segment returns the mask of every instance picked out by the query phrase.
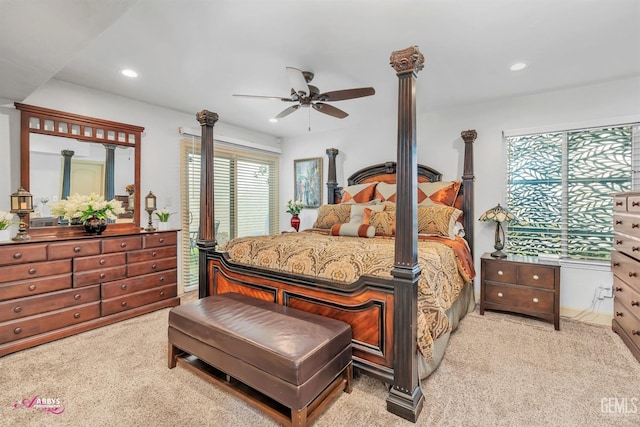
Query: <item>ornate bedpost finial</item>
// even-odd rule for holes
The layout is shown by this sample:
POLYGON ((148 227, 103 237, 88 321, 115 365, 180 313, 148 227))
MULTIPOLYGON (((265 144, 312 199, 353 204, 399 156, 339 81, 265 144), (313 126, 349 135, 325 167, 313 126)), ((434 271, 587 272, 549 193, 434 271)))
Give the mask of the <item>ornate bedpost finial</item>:
POLYGON ((196 117, 197 121, 202 125, 200 126, 212 126, 217 122, 219 117, 217 113, 211 112, 207 110, 203 110, 200 112, 196 113, 196 117))
POLYGON ((465 142, 473 142, 476 140, 477 136, 477 132, 474 130, 467 130, 461 132, 461 136, 465 142))
POLYGON ((417 74, 417 72, 424 68, 424 57, 422 53, 420 53, 418 46, 412 46, 403 50, 392 52, 390 59, 391 66, 396 70, 397 74, 402 74, 410 72, 417 74))

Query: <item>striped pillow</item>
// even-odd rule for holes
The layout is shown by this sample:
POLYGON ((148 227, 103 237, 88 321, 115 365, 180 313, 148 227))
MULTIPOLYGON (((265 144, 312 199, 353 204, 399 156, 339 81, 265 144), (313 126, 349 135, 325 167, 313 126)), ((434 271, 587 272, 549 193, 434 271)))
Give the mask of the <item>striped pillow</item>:
POLYGON ((345 223, 347 224, 335 224, 331 229, 331 235, 336 236, 342 236, 363 237, 370 238, 375 236, 375 227, 365 224, 345 223))

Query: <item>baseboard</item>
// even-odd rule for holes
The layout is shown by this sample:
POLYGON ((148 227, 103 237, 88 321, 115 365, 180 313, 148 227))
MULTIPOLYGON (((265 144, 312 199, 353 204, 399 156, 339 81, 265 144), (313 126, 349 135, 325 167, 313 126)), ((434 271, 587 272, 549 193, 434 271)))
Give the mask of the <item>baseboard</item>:
POLYGON ((569 318, 569 319, 583 322, 588 323, 600 325, 611 326, 612 316, 613 318, 613 313, 609 312, 591 312, 584 314, 583 313, 580 317, 576 317, 585 311, 566 307, 560 307, 560 314, 561 318, 569 318))

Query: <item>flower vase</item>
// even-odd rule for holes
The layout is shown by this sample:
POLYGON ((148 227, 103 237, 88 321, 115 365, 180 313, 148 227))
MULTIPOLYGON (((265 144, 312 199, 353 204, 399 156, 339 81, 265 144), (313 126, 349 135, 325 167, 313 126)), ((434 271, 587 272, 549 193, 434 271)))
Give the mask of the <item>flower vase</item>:
POLYGON ((298 230, 299 232, 300 223, 300 219, 298 215, 299 214, 293 214, 291 220, 291 227, 295 229, 297 233, 298 230))
POLYGON ((105 219, 100 219, 96 217, 89 217, 83 224, 85 230, 88 234, 93 235, 101 235, 103 231, 107 228, 107 223, 105 219))
POLYGON ((161 231, 165 231, 169 230, 169 222, 165 222, 161 221, 158 224, 158 230, 161 231))
POLYGON ((4 230, 0 230, 0 242, 9 241, 11 240, 10 235, 10 230, 8 229, 2 229, 4 230))

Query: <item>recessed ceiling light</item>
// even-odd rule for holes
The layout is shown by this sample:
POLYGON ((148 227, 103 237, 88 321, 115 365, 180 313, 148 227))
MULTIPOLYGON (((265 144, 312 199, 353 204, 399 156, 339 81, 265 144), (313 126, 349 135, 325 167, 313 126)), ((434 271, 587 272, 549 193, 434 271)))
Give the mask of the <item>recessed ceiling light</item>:
POLYGON ((523 62, 516 62, 510 66, 510 70, 513 71, 519 71, 524 69, 527 67, 527 63, 523 62))
POLYGON ((133 78, 138 76, 137 72, 133 71, 135 70, 128 69, 124 69, 123 71, 122 69, 122 74, 128 77, 132 77, 133 78))
POLYGON ((271 118, 270 117, 269 122, 273 123, 277 123, 278 121, 278 119, 276 118, 271 118))

